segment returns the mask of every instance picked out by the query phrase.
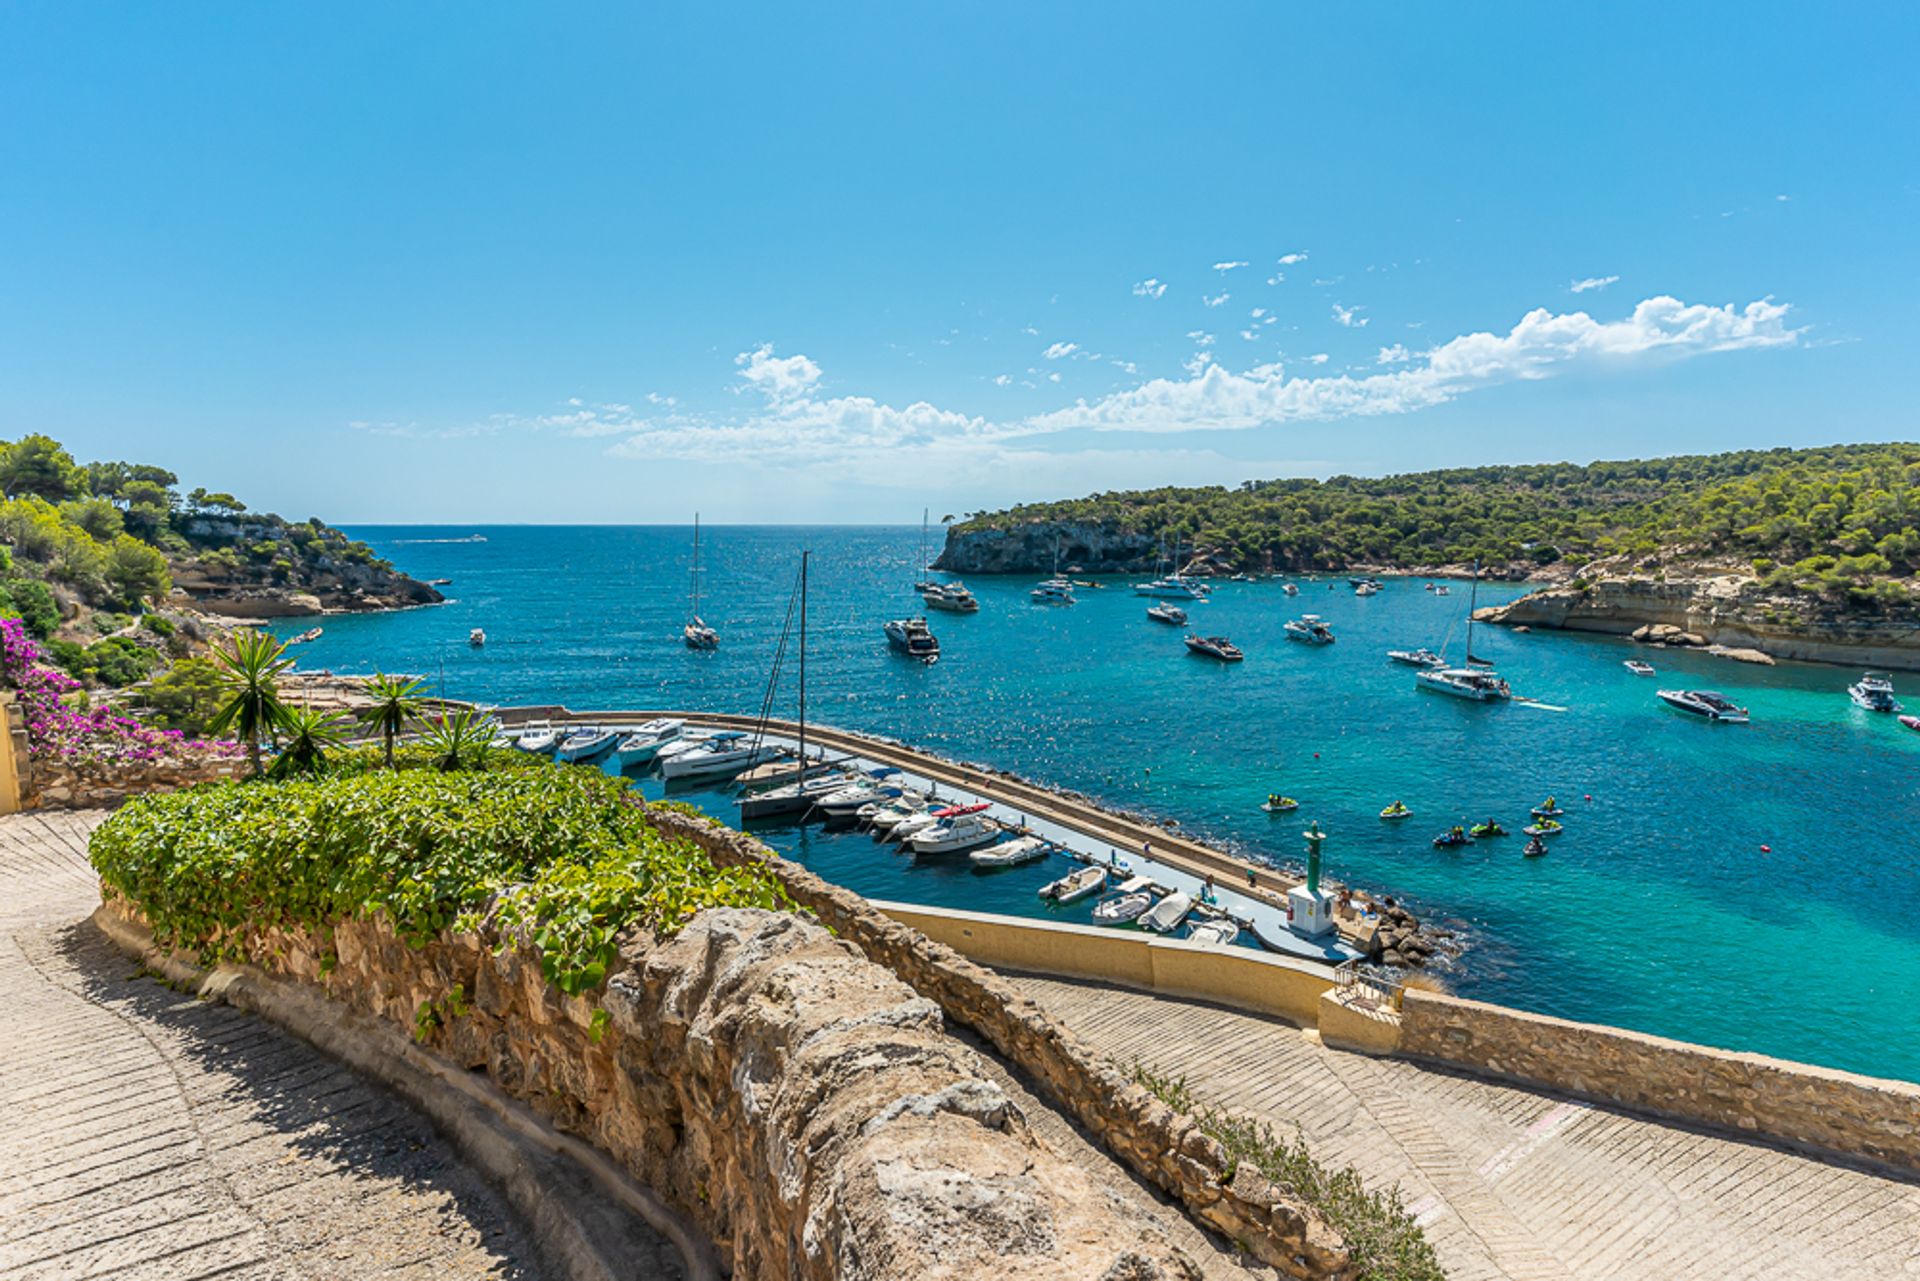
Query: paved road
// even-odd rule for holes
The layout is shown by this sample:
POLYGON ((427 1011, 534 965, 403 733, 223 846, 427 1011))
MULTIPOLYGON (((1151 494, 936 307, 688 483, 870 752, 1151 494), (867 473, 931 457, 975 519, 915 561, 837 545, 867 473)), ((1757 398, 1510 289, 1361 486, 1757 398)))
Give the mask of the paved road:
POLYGON ((537 1278, 529 1242, 501 1202, 452 1156, 430 1125, 395 1099, 311 1048, 230 1007, 185 997, 144 976, 85 921, 99 899, 84 858, 84 841, 98 814, 0 817, 0 1007, 6 1014, 0 1053, 0 1281, 153 1281, 381 1278, 457 1281, 537 1278))
POLYGON ((1375 1183, 1399 1183, 1455 1281, 1581 1279, 1812 1281, 1920 1276, 1920 1186, 1476 1079, 1323 1048, 1313 1036, 1285 1023, 1201 1004, 1067 980, 1015 975, 1027 992, 1097 1048, 1124 1064, 1137 1060, 1186 1078, 1201 1098, 1266 1119, 1284 1133, 1298 1126, 1321 1159, 1356 1166, 1375 1183))

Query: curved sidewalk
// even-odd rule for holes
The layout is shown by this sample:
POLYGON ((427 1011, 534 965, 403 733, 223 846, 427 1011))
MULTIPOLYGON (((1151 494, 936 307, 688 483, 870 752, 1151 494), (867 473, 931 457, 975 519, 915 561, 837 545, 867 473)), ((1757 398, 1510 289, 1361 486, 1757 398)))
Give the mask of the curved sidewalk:
POLYGON ((0 817, 0 1002, 8 1016, 0 1084, 0 1281, 321 1278, 515 1279, 539 1277, 530 1240, 496 1195, 462 1165, 425 1120, 342 1065, 238 1009, 181 995, 137 971, 86 919, 98 903, 97 885, 85 861, 86 835, 103 815, 50 813, 0 817))

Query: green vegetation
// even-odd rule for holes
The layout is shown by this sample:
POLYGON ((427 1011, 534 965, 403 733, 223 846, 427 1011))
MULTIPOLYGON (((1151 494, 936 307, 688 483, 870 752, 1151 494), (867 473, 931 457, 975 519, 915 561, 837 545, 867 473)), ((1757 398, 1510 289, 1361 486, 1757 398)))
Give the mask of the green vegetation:
POLYGON ((273 738, 287 721, 288 710, 279 698, 277 678, 294 664, 284 656, 284 645, 267 633, 243 629, 233 634, 225 646, 216 646, 211 653, 226 700, 206 728, 213 734, 231 733, 246 745, 253 775, 262 774, 262 740, 273 738))
POLYGON ((227 697, 220 668, 207 659, 194 657, 178 660, 166 672, 155 678, 142 690, 138 704, 148 722, 161 729, 179 731, 192 738, 202 738, 227 697))
POLYGON ((1920 444, 1888 444, 1739 452, 1638 461, 1472 468, 1384 477, 1250 482, 1240 487, 1115 492, 974 516, 953 527, 955 534, 1041 522, 1091 522, 1219 552, 1246 568, 1329 569, 1365 564, 1412 568, 1473 561, 1513 570, 1620 555, 1653 565, 1714 558, 1736 561, 1777 587, 1815 591, 1861 603, 1895 604, 1906 598, 1898 581, 1920 570, 1920 444))
POLYGON ((1398 1187, 1382 1192, 1368 1191, 1359 1173, 1351 1167, 1332 1172, 1313 1157, 1302 1139, 1283 1140, 1264 1124, 1231 1114, 1201 1101, 1182 1078, 1163 1076, 1136 1060, 1127 1071, 1130 1078, 1172 1108, 1193 1117, 1202 1131, 1223 1145, 1230 1163, 1228 1179, 1241 1163, 1247 1163, 1270 1182, 1321 1211, 1343 1237, 1353 1261, 1355 1281, 1444 1281, 1445 1275, 1430 1243, 1405 1209, 1398 1187))
POLYGON ((160 943, 196 953, 204 963, 241 958, 248 929, 296 925, 320 932, 345 919, 381 914, 415 947, 458 923, 471 925, 495 894, 502 925, 524 930, 539 948, 547 977, 570 994, 598 986, 617 959, 615 937, 632 924, 669 934, 707 906, 743 906, 794 910, 776 880, 760 869, 719 869, 694 845, 655 831, 643 802, 620 779, 543 763, 486 773, 369 769, 370 751, 359 764, 320 779, 215 784, 133 799, 98 828, 89 842, 91 858, 105 885, 140 906, 160 943))
POLYGON ((421 681, 388 676, 377 672, 367 686, 367 692, 372 702, 361 714, 362 721, 382 738, 384 760, 387 767, 393 769, 395 740, 408 723, 418 718, 424 710, 421 681))

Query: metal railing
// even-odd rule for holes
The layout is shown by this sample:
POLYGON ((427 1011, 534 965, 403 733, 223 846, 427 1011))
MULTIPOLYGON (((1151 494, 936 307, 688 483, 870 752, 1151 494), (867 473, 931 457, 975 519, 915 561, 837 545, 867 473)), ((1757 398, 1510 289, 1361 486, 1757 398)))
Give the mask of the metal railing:
POLYGON ((1346 960, 1335 967, 1336 987, 1351 994, 1355 1002, 1379 1010, 1398 1012, 1401 1008, 1404 988, 1401 983, 1358 960, 1346 960))

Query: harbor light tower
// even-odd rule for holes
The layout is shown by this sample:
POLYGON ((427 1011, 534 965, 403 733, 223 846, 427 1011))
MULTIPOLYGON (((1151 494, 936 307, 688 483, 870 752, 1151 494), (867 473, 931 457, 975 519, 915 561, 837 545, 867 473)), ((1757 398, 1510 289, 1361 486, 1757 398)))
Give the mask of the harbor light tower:
POLYGON ((1309 938, 1320 937, 1334 930, 1333 897, 1320 888, 1322 864, 1322 844, 1326 836, 1314 821, 1305 833, 1308 857, 1306 881, 1287 892, 1291 927, 1294 932, 1309 938))

